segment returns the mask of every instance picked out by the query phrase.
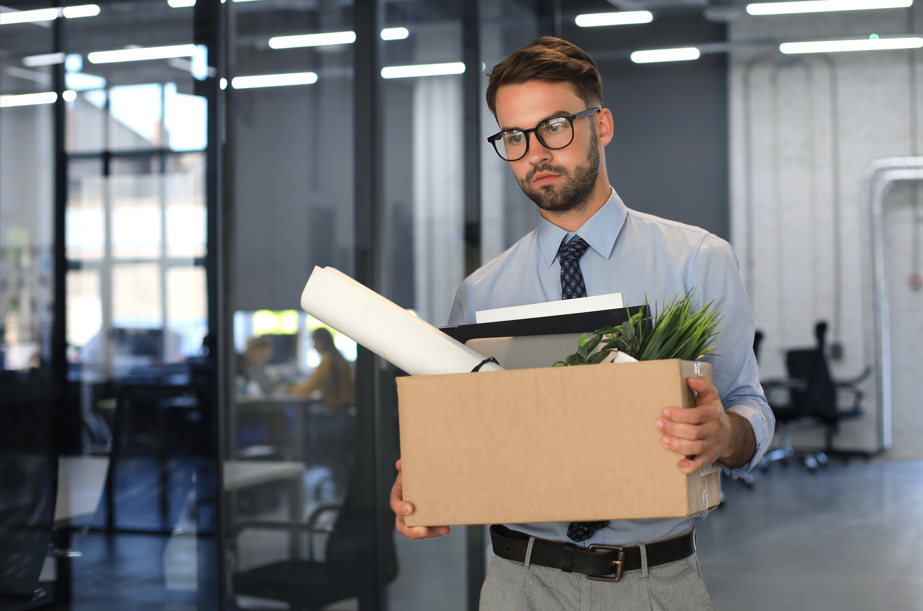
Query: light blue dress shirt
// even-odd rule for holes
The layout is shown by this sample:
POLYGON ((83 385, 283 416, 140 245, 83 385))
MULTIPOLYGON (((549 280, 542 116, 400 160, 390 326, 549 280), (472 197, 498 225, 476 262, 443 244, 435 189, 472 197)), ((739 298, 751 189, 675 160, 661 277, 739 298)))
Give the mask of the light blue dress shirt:
MULTIPOLYGON (((580 261, 588 296, 621 293, 626 306, 642 305, 646 297, 654 313, 664 301, 694 289, 700 305, 714 300, 714 307, 725 316, 720 330, 718 355, 705 358, 713 364, 714 382, 726 409, 745 417, 754 430, 757 450, 751 462, 738 470, 724 472, 734 475, 746 472, 759 462, 773 436, 774 418, 759 384, 757 364, 752 348, 755 328, 749 304, 740 276, 738 259, 728 243, 702 229, 629 210, 613 190, 608 202, 575 232, 590 245, 580 261)), ((571 234, 540 216, 538 228, 468 277, 458 289, 448 324, 475 324, 475 311, 561 300, 560 270, 557 255, 562 240, 571 234)), ((670 519, 614 520, 582 544, 628 545, 671 537, 689 531, 693 518, 670 519)), ((567 523, 508 524, 513 529, 544 539, 566 541, 567 523)), ((606 469, 600 469, 598 477, 607 477, 606 469)))

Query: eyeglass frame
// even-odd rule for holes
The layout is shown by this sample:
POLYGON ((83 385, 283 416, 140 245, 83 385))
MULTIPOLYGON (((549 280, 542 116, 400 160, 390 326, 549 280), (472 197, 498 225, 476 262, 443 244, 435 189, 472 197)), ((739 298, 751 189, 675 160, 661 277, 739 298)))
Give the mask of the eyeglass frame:
POLYGON ((591 116, 597 112, 603 110, 599 107, 594 107, 575 114, 563 115, 553 115, 546 118, 541 121, 533 128, 523 130, 516 128, 503 130, 487 138, 500 158, 508 162, 514 162, 522 159, 529 153, 530 139, 530 132, 534 133, 536 137, 542 146, 549 150, 560 150, 565 148, 570 145, 573 141, 575 133, 573 125, 575 119, 586 116, 591 116), (558 118, 564 118, 569 121, 571 129, 571 140, 566 144, 560 147, 551 147, 547 145, 537 130, 544 123, 552 119, 558 118), (507 133, 512 131, 518 131, 523 133, 526 138, 526 147, 523 155, 515 159, 506 159, 500 152, 497 147, 496 142, 502 138, 503 134, 507 133))

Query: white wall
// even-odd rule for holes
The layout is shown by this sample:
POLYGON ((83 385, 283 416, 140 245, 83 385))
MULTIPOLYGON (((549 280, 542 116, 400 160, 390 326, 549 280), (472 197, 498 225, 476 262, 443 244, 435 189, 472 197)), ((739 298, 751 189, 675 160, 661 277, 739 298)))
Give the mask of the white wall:
MULTIPOLYGON (((819 319, 831 323, 828 341, 843 343, 846 357, 831 364, 834 377, 841 380, 861 374, 869 357, 864 338, 865 312, 861 238, 865 220, 861 210, 861 178, 874 158, 923 154, 923 133, 920 128, 923 75, 923 51, 884 51, 793 56, 749 50, 732 52, 730 69, 732 242, 739 253, 758 329, 766 334, 760 353, 763 379, 784 376, 784 350, 813 344, 813 325, 819 319), (833 106, 838 107, 839 172, 834 165, 833 106), (751 146, 747 146, 746 100, 748 73, 750 86, 750 120, 751 146), (748 164, 752 169, 752 199, 747 191, 748 164), (916 91, 911 91, 912 69, 916 71, 916 91), (763 53, 767 57, 756 64, 750 62, 763 53), (835 184, 839 191, 839 207, 835 203, 835 184)), ((887 215, 893 307, 894 411, 894 446, 889 456, 899 458, 922 456, 923 409, 915 383, 923 360, 919 346, 923 344, 923 293, 909 288, 914 213, 908 191, 895 190, 887 215)), ((923 25, 923 8, 789 16, 747 17, 730 25, 731 40, 808 40, 816 38, 898 34, 913 31, 913 21, 923 25)), ((877 448, 875 379, 864 384, 866 417, 846 424, 837 439, 837 447, 865 449, 877 448)), ((802 442, 821 442, 818 435, 805 437, 802 442)), ((918 232, 923 206, 916 206, 918 232)))

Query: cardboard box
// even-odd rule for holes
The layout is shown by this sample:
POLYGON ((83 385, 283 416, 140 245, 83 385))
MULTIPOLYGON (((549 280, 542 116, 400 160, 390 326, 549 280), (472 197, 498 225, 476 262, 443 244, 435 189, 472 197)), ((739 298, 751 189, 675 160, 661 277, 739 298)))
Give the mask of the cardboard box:
POLYGON ((676 467, 679 455, 662 447, 654 423, 664 406, 693 407, 695 400, 684 379, 698 374, 711 378, 710 364, 674 360, 398 378, 398 388, 404 500, 414 504, 416 512, 405 518, 407 525, 418 526, 681 517, 706 513, 720 502, 719 471, 715 467, 685 476, 676 467))

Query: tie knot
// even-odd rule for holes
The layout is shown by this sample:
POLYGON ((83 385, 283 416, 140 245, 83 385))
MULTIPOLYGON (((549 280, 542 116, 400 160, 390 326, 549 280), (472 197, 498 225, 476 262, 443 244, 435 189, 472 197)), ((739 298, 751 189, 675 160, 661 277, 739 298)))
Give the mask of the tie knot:
POLYGON ((568 241, 562 243, 559 249, 559 255, 562 261, 569 260, 575 261, 580 259, 588 247, 587 242, 577 235, 575 235, 568 241))

